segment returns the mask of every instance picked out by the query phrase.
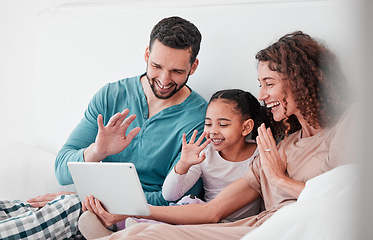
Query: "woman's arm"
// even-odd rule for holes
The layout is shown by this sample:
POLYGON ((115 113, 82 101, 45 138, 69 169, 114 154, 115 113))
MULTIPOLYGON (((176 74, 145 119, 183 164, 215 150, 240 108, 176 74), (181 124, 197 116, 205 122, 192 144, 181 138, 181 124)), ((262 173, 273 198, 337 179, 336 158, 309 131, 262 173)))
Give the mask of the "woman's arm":
MULTIPOLYGON (((150 206, 151 214, 150 216, 135 216, 138 217, 156 220, 173 224, 192 224, 217 223, 239 209, 245 206, 254 200, 259 197, 259 193, 252 189, 243 178, 240 178, 223 189, 214 199, 207 203, 203 204, 193 204, 173 206, 150 206)), ((89 210, 97 215, 101 220, 105 226, 110 226, 128 217, 129 216, 112 214, 108 213, 102 206, 99 201, 91 196, 88 196, 83 204, 83 211, 89 210)))
POLYGON ((151 219, 174 224, 192 224, 215 223, 220 221, 239 209, 245 206, 254 200, 259 197, 259 193, 252 189, 243 178, 240 178, 223 189, 214 199, 207 203, 203 204, 192 204, 176 206, 150 206, 151 214, 149 217, 144 217, 151 219))

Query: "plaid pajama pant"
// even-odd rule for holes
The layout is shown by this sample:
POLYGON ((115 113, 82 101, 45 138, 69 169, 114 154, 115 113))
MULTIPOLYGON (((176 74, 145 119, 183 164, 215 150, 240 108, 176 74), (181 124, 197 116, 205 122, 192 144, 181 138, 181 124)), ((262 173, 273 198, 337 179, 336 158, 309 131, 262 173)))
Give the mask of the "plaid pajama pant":
POLYGON ((42 208, 34 208, 29 205, 18 200, 14 201, 0 201, 0 239, 59 239, 68 239, 78 233, 77 223, 81 212, 81 204, 77 195, 73 194, 71 195, 64 195, 55 199, 42 208))

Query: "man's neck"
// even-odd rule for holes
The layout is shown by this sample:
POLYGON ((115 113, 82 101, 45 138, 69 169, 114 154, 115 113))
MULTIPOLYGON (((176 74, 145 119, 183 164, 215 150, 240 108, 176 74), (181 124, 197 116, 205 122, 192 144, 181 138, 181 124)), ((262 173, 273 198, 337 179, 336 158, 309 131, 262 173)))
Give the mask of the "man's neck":
POLYGON ((145 75, 140 78, 140 79, 146 98, 148 106, 149 112, 149 118, 154 115, 166 108, 176 105, 181 104, 191 93, 190 89, 186 86, 182 88, 171 97, 167 99, 160 99, 155 96, 152 90, 148 81, 147 77, 145 75))

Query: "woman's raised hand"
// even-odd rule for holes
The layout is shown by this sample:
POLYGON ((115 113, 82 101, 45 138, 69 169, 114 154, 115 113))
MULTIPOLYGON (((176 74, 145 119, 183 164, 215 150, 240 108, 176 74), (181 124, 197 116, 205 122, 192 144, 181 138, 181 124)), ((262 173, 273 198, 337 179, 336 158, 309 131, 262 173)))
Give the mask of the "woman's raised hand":
POLYGON ((202 144, 201 144, 206 135, 206 132, 203 132, 196 142, 195 140, 198 132, 196 129, 193 133, 189 143, 187 143, 186 138, 186 134, 183 134, 182 143, 182 148, 181 157, 179 161, 176 165, 175 168, 175 172, 179 174, 184 174, 188 172, 189 168, 193 165, 201 163, 205 159, 205 155, 204 153, 200 154, 200 153, 211 141, 212 140, 208 139, 202 144))
POLYGON ((268 181, 273 185, 277 185, 282 178, 286 177, 285 173, 287 166, 287 159, 285 154, 282 150, 281 155, 277 149, 276 143, 271 132, 270 128, 266 129, 265 125, 263 123, 258 129, 257 143, 259 148, 260 156, 261 163, 263 170, 268 178, 268 181))
POLYGON ((257 142, 260 154, 260 159, 263 171, 267 177, 269 184, 275 186, 294 197, 297 198, 305 186, 305 183, 292 179, 286 175, 287 163, 287 157, 283 149, 280 153, 277 149, 276 143, 274 139, 270 129, 266 129, 263 123, 258 129, 258 133, 257 142))
POLYGON ((135 136, 139 133, 140 129, 139 127, 132 129, 126 136, 126 130, 136 117, 136 115, 127 116, 130 110, 126 109, 122 112, 118 113, 111 117, 106 126, 104 126, 103 122, 103 118, 101 114, 97 117, 98 129, 98 133, 96 137, 95 143, 91 145, 91 151, 85 152, 84 155, 85 161, 100 161, 107 157, 111 155, 116 154, 122 151, 128 146, 135 136))

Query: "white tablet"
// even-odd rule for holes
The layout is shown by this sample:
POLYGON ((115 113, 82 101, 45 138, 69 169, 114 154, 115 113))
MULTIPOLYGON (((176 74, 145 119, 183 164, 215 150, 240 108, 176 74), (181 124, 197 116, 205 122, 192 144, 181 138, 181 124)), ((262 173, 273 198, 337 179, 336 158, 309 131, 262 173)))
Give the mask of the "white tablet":
POLYGON ((106 210, 110 213, 115 214, 146 216, 150 215, 150 211, 141 185, 134 165, 132 163, 92 162, 67 162, 68 166, 72 176, 74 184, 80 199, 83 202, 86 196, 91 195, 98 199, 106 210))

